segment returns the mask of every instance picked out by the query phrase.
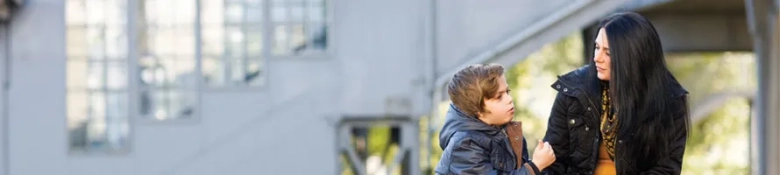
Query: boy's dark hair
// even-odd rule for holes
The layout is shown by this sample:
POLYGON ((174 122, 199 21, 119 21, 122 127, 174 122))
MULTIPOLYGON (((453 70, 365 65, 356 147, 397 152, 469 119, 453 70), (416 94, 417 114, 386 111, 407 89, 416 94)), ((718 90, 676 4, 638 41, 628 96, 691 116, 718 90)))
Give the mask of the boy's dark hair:
POLYGON ((495 97, 499 87, 498 78, 504 74, 504 70, 503 66, 496 64, 475 64, 462 69, 455 74, 448 85, 448 93, 453 104, 464 113, 469 116, 475 117, 480 112, 484 112, 484 99, 490 99, 495 97))

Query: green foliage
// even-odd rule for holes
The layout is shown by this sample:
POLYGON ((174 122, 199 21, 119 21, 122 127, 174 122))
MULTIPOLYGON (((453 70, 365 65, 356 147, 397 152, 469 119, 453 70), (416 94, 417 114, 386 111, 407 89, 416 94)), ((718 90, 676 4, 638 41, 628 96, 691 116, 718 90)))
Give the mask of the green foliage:
MULTIPOLYGON (((684 157, 683 174, 749 174, 749 120, 751 107, 748 100, 744 98, 733 98, 726 101, 724 105, 701 119, 695 119, 687 143, 684 157)), ((696 110, 696 105, 710 99, 708 96, 725 91, 743 91, 754 92, 756 87, 755 65, 752 53, 736 53, 727 52, 723 53, 703 53, 669 54, 667 59, 670 70, 690 93, 691 110, 696 110)))

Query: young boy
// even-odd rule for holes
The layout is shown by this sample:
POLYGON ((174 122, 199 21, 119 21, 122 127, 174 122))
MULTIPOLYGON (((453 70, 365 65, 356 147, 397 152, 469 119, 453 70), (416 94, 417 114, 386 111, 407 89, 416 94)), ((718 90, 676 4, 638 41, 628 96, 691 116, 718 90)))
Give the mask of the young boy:
POLYGON ((448 86, 448 90, 452 103, 447 113, 445 123, 440 133, 440 146, 444 151, 435 171, 437 175, 468 174, 506 174, 510 175, 527 174, 538 174, 556 160, 551 145, 540 141, 534 152, 533 160, 529 160, 525 139, 516 123, 509 124, 514 115, 514 104, 507 85, 503 67, 496 64, 468 66, 456 73, 448 86))

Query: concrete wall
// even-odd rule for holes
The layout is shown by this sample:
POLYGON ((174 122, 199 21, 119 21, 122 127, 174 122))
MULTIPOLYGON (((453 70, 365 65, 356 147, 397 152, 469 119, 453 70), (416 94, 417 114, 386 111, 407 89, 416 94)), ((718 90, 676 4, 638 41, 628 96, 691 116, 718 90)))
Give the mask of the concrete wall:
POLYGON ((442 74, 452 69, 457 69, 457 66, 474 56, 497 44, 513 34, 520 32, 572 2, 564 0, 550 0, 543 3, 536 1, 480 1, 457 0, 453 1, 440 1, 437 10, 437 53, 436 68, 437 74, 442 74))
POLYGON ((11 33, 10 41, 11 63, 11 86, 7 97, 9 102, 8 109, 9 126, 8 153, 9 163, 8 167, 10 175, 23 174, 37 175, 42 174, 60 174, 67 172, 68 166, 67 146, 65 122, 65 51, 64 18, 60 18, 64 13, 64 0, 36 0, 28 2, 29 8, 24 8, 16 14, 9 29, 11 33))
POLYGON ((673 15, 647 14, 648 19, 651 20, 658 31, 663 44, 664 50, 672 52, 720 51, 726 50, 733 51, 752 51, 751 37, 748 31, 747 20, 744 14, 695 15, 673 15))
MULTIPOLYGON (((7 110, 6 107, 7 103, 7 89, 3 84, 0 88, 0 175, 6 175, 8 170, 7 166, 8 154, 7 152, 8 148, 7 143, 8 145, 8 119, 6 114, 7 110)), ((7 74, 7 67, 8 55, 4 53, 8 53, 7 48, 7 42, 0 42, 0 60, 0 81, 5 85, 7 74)), ((9 39, 7 33, 8 29, 5 25, 0 27, 0 41, 6 41, 9 39)))

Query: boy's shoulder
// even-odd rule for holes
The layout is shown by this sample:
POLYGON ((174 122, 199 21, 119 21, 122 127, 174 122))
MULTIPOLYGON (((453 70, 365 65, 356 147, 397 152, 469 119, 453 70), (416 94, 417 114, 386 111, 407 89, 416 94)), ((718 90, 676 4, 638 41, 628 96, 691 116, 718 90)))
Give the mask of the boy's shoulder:
POLYGON ((486 149, 490 148, 493 138, 490 137, 487 133, 479 131, 456 131, 450 139, 450 143, 453 143, 454 145, 469 144, 475 144, 485 149, 486 149), (463 143, 465 142, 470 142, 468 143, 463 143))

